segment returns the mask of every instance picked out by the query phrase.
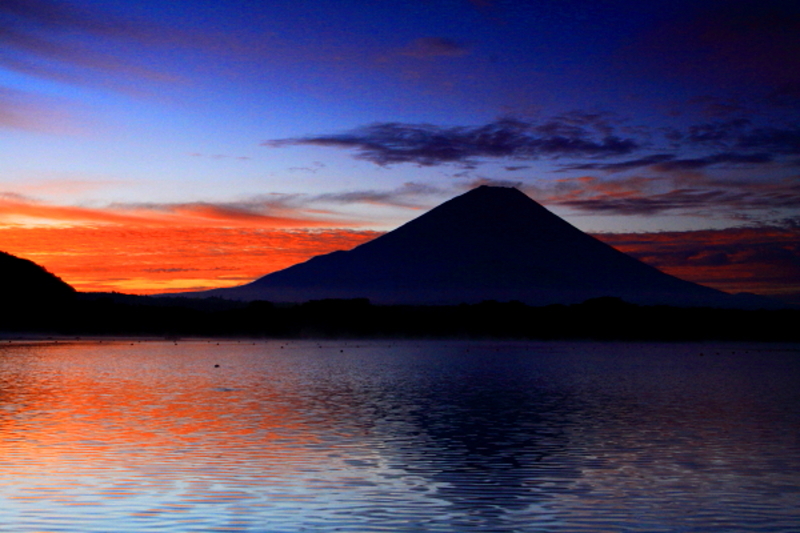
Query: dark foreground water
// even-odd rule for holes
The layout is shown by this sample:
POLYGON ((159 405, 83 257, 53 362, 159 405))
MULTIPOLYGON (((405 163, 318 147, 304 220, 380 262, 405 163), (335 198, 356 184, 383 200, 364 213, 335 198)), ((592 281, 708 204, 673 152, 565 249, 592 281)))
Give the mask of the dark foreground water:
POLYGON ((265 531, 436 531, 459 532, 565 531, 800 532, 800 345, 432 342, 213 342, 3 344, 0 348, 0 532, 53 531, 265 531))

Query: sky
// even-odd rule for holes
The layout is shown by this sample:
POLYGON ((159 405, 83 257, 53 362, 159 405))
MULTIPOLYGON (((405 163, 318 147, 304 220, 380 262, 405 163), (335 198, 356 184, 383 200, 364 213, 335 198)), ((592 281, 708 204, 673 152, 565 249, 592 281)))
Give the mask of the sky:
POLYGON ((796 1, 456 0, 304 1, 173 0, 0 0, 0 250, 36 261, 78 289, 146 294, 237 285, 319 254, 355 246, 416 217, 437 204, 481 184, 515 186, 575 226, 667 272, 723 290, 757 292, 800 303, 800 5, 796 1))

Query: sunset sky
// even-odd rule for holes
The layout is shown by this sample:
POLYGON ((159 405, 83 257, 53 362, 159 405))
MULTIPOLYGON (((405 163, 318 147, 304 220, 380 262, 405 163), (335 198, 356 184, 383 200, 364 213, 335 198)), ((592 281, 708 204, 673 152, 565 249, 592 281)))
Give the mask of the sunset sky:
POLYGON ((142 294, 237 285, 317 254, 356 246, 481 183, 514 185, 574 225, 670 273, 725 290, 758 292, 800 303, 800 3, 793 1, 466 0, 294 1, 179 0, 1 0, 0 13, 0 250, 36 261, 78 289, 142 294))

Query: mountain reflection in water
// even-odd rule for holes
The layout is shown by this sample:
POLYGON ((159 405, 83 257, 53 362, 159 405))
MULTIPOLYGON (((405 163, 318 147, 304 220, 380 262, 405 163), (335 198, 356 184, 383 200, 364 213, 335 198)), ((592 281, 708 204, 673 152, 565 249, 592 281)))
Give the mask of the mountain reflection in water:
POLYGON ((800 446, 797 430, 800 425, 800 350, 788 345, 574 343, 421 342, 203 342, 146 342, 4 343, 0 349, 0 531, 142 531, 337 531, 790 531, 800 529, 800 446))

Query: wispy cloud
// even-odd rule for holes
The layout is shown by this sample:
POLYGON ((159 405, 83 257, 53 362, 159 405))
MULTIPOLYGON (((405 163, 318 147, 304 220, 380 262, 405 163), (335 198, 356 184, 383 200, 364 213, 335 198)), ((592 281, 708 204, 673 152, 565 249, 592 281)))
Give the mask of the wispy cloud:
POLYGON ((470 51, 467 47, 453 40, 440 37, 422 37, 414 40, 398 52, 400 55, 412 57, 419 59, 433 59, 451 57, 459 57, 467 55, 470 51))
MULTIPOLYGON (((788 122, 769 127, 755 126, 755 120, 730 117, 723 120, 684 125, 682 129, 646 128, 628 124, 622 119, 602 113, 576 111, 540 120, 503 118, 482 126, 441 126, 428 124, 378 123, 342 133, 265 141, 264 146, 277 147, 301 144, 354 150, 355 157, 383 166, 406 163, 424 166, 455 165, 470 172, 453 176, 472 178, 477 167, 492 160, 502 161, 505 171, 525 171, 530 165, 513 163, 534 160, 547 162, 551 176, 541 173, 512 181, 542 202, 567 207, 589 213, 613 215, 672 215, 715 216, 734 219, 772 220, 800 207, 800 178, 786 173, 800 164, 800 130, 788 122), (552 179, 553 175, 597 170, 597 175, 552 179)), ((391 197, 395 193, 366 191, 359 194, 349 193, 341 198, 391 197)), ((484 181, 497 183, 496 177, 483 177, 484 181)))
MULTIPOLYGON (((793 125, 756 127, 750 119, 734 118, 722 121, 691 124, 681 129, 626 126, 622 120, 600 113, 575 111, 538 121, 507 117, 479 126, 449 126, 385 122, 368 125, 344 132, 264 141, 261 145, 274 148, 297 145, 306 145, 354 150, 355 157, 383 166, 406 163, 428 166, 453 164, 471 169, 488 160, 522 161, 531 160, 551 160, 559 165, 554 171, 595 170, 612 173, 648 168, 657 172, 678 172, 711 168, 733 168, 778 163, 796 167, 799 163, 786 157, 800 155, 800 129, 793 125)), ((525 169, 528 165, 507 164, 504 168, 510 172, 525 169)))
POLYGON ((54 0, 10 0, 0 3, 0 42, 3 51, 0 55, 0 67, 34 76, 73 83, 86 83, 86 71, 93 71, 158 80, 170 79, 165 74, 111 52, 114 47, 109 45, 139 46, 149 42, 164 42, 166 34, 156 31, 152 28, 112 15, 78 7, 70 3, 54 0))
POLYGON ((700 231, 621 234, 599 234, 595 236, 620 250, 664 271, 682 278, 730 292, 752 292, 777 297, 800 304, 800 229, 784 226, 763 226, 700 231))
POLYGON ((322 194, 312 197, 312 201, 317 201, 344 204, 362 203, 389 206, 408 207, 413 208, 428 207, 426 200, 432 197, 440 197, 445 191, 438 187, 421 183, 408 182, 397 188, 390 190, 367 190, 322 194))
POLYGON ((207 158, 217 160, 230 159, 242 161, 250 160, 252 158, 248 156, 237 155, 223 154, 208 154, 197 152, 192 152, 187 155, 199 158, 207 158))
POLYGON ((755 165, 769 163, 773 162, 773 158, 770 154, 764 153, 747 154, 727 152, 727 153, 712 154, 703 157, 666 160, 653 165, 653 169, 662 171, 691 170, 702 169, 714 166, 726 166, 755 165))
POLYGON ((482 126, 446 127, 427 124, 381 123, 366 126, 344 133, 264 141, 263 146, 274 147, 306 145, 354 149, 357 157, 383 166, 401 163, 412 163, 424 166, 433 166, 449 163, 472 164, 479 159, 529 160, 543 158, 556 159, 562 157, 604 157, 624 155, 632 152, 640 146, 632 138, 622 138, 600 129, 598 124, 582 123, 562 118, 540 124, 511 118, 504 118, 482 126))
POLYGON ((325 168, 326 166, 325 164, 319 161, 312 161, 311 165, 299 167, 290 167, 288 170, 291 172, 306 172, 310 173, 315 174, 319 171, 325 168))
POLYGON ((747 165, 757 165, 770 163, 774 160, 773 156, 767 153, 757 153, 751 154, 727 152, 707 155, 702 157, 688 158, 680 158, 675 154, 656 154, 640 158, 610 163, 588 163, 563 167, 562 170, 601 170, 611 173, 631 170, 641 168, 651 168, 656 171, 667 172, 687 170, 696 170, 711 167, 729 167, 747 165))
POLYGON ((527 187, 523 181, 507 180, 483 177, 479 177, 463 184, 462 188, 466 191, 484 185, 502 187, 511 187, 523 190, 532 189, 532 187, 527 187))
MULTIPOLYGON (((353 190, 334 193, 306 194, 289 194, 271 193, 230 201, 203 201, 176 203, 140 202, 113 203, 100 207, 91 207, 48 203, 20 193, 0 193, 0 226, 116 225, 134 227, 239 227, 271 229, 349 228, 366 226, 368 222, 347 214, 349 206, 374 205, 416 209, 430 207, 453 191, 413 181, 392 189, 353 190)), ((56 184, 63 187, 85 187, 88 183, 80 181, 65 181, 56 184)), ((51 193, 53 187, 41 187, 51 193)), ((31 188, 31 192, 36 192, 38 188, 31 188)))
POLYGON ((0 237, 5 252, 36 261, 81 291, 114 291, 143 294, 178 291, 201 290, 242 284, 266 274, 306 260, 315 255, 349 249, 378 236, 378 232, 343 229, 277 229, 253 227, 96 225, 92 226, 70 226, 0 227, 0 237))
POLYGON ((34 93, 0 86, 0 128, 55 133, 74 131, 80 126, 64 101, 34 93))
POLYGON ((669 130, 666 135, 675 151, 652 154, 637 158, 607 162, 593 162, 563 165, 559 171, 580 170, 599 170, 611 173, 647 168, 660 172, 677 172, 689 170, 698 170, 712 167, 723 168, 752 167, 781 161, 783 165, 798 166, 797 162, 785 157, 800 155, 800 129, 793 127, 753 127, 750 120, 736 119, 728 121, 696 124, 688 126, 685 130, 669 130), (682 152, 696 153, 700 151, 707 152, 702 155, 691 157, 682 156, 682 152))
POLYGON ((290 195, 267 196, 239 202, 214 202, 113 204, 99 208, 51 204, 12 194, 0 195, 0 224, 11 225, 49 225, 68 224, 83 225, 92 224, 121 225, 135 227, 215 226, 220 227, 254 227, 278 229, 295 228, 347 227, 359 226, 357 222, 332 212, 313 208, 305 201, 300 201, 290 195))
POLYGON ((565 166, 560 169, 561 171, 570 170, 601 170, 611 173, 624 171, 646 167, 650 167, 657 164, 670 162, 676 160, 676 155, 672 154, 655 154, 649 156, 617 162, 596 162, 565 166))
POLYGON ((751 121, 743 118, 738 118, 725 121, 698 124, 690 126, 684 138, 688 141, 694 143, 698 143, 709 144, 715 147, 725 148, 730 146, 731 141, 735 139, 743 133, 747 127, 751 126, 751 121))
POLYGON ((750 119, 739 118, 730 120, 691 125, 684 131, 673 130, 670 134, 670 138, 681 146, 712 149, 730 152, 736 150, 740 155, 747 156, 749 151, 757 150, 768 153, 771 157, 781 155, 800 155, 800 128, 789 119, 786 125, 766 127, 756 127, 750 119))
POLYGON ((690 178, 672 177, 650 178, 638 176, 607 180, 591 176, 538 182, 530 187, 534 195, 546 203, 564 206, 592 213, 627 215, 650 215, 672 213, 703 215, 721 215, 736 218, 746 217, 750 213, 757 211, 777 213, 781 210, 792 210, 800 208, 800 177, 796 176, 775 182, 742 181, 713 179, 695 175, 690 178))
MULTIPOLYGON (((63 84, 105 88, 132 94, 146 93, 147 89, 140 82, 173 84, 181 79, 172 71, 151 66, 156 62, 141 60, 146 53, 159 49, 174 48, 182 43, 186 47, 192 46, 190 38, 179 31, 160 28, 157 23, 137 21, 63 0, 3 0, 0 4, 0 70, 63 84)), ((0 127, 55 133, 79 131, 85 126, 80 119, 85 110, 74 101, 46 96, 35 91, 21 91, 0 82, 0 127)))

